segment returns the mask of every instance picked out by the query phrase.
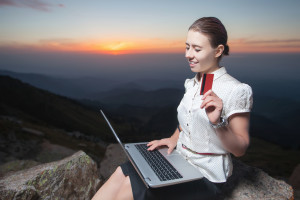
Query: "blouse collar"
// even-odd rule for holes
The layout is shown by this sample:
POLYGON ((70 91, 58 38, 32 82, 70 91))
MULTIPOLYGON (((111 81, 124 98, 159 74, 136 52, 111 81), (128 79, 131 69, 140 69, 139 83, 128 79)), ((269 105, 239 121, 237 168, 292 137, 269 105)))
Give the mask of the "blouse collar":
MULTIPOLYGON (((213 79, 214 81, 223 75, 227 73, 226 69, 224 68, 226 67, 221 66, 223 67, 221 67, 210 74, 214 74, 214 79, 213 79)), ((194 78, 194 85, 197 84, 199 84, 198 77, 198 73, 197 73, 194 78)))

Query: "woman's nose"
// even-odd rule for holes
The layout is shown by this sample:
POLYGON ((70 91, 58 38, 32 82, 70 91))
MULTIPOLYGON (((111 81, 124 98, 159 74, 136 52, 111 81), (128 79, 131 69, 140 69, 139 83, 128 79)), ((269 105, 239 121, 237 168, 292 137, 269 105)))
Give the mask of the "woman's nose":
POLYGON ((186 50, 185 57, 188 58, 192 58, 193 56, 193 55, 190 49, 188 50, 186 50))

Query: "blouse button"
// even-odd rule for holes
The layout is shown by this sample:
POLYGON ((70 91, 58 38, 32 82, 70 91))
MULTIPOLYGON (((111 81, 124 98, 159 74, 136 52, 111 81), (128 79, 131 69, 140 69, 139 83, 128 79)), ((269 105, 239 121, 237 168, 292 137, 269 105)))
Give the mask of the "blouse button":
POLYGON ((188 122, 187 125, 188 127, 188 122))

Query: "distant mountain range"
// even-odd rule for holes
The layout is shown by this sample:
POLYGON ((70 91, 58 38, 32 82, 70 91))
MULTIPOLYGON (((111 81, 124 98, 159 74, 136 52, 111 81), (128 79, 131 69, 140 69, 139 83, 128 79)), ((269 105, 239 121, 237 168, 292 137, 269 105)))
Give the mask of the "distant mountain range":
POLYGON ((96 110, 90 109, 76 101, 69 98, 53 94, 44 90, 38 89, 30 85, 7 76, 0 76, 0 90, 1 94, 0 103, 0 115, 5 116, 10 116, 29 121, 33 123, 41 124, 63 129, 67 131, 78 131, 86 135, 91 135, 103 139, 110 138, 110 132, 105 122, 96 110))
POLYGON ((101 97, 106 95, 109 91, 126 90, 139 90, 144 91, 155 90, 163 88, 177 88, 183 89, 183 81, 146 79, 133 81, 128 82, 123 80, 103 77, 91 77, 69 78, 65 78, 48 76, 40 74, 28 73, 20 73, 4 70, 0 70, 0 75, 4 75, 9 76, 30 84, 34 86, 51 92, 57 94, 72 98, 79 99, 93 99, 101 97))
MULTIPOLYGON (((101 80, 85 79, 78 80, 72 79, 55 78, 34 74, 24 74, 5 71, 0 71, 1 74, 6 74, 44 89, 52 92, 77 99, 88 108, 97 112, 100 107, 110 112, 114 120, 120 124, 120 132, 127 141, 150 139, 156 136, 162 137, 170 135, 177 123, 177 118, 176 109, 183 95, 183 84, 174 84, 173 87, 166 87, 173 82, 166 81, 161 87, 165 84, 166 88, 157 88, 159 83, 151 88, 139 83, 122 83, 105 79, 101 80), (95 89, 95 85, 100 86, 95 89), (77 86, 80 82, 80 87, 77 86)), ((300 147, 300 140, 299 129, 297 124, 300 119, 299 113, 300 109, 300 104, 298 100, 292 100, 284 98, 265 96, 254 93, 254 105, 251 117, 251 135, 257 137, 279 144, 286 147, 296 148, 300 147)), ((90 120, 85 117, 76 116, 72 108, 66 107, 67 111, 63 109, 63 103, 60 99, 59 103, 49 106, 54 109, 60 108, 62 110, 58 110, 50 117, 44 119, 48 122, 54 123, 55 116, 59 116, 59 113, 65 113, 69 116, 73 114, 80 119, 75 122, 82 121, 85 125, 89 124, 90 128, 80 129, 93 133, 101 133, 93 127, 99 126, 98 121, 97 114, 93 114, 93 119, 90 120)), ((11 95, 11 99, 15 98, 19 95, 21 100, 26 92, 21 95, 20 91, 23 91, 22 87, 28 88, 32 86, 27 85, 16 89, 17 92, 11 95)), ((33 102, 40 97, 30 96, 27 100, 21 102, 33 102)), ((78 103, 70 99, 59 97, 74 103, 78 103)), ((44 108, 35 107, 36 111, 44 108)), ((37 102, 33 105, 38 105, 42 102, 37 102)), ((42 97, 44 99, 49 99, 49 97, 42 97)), ((60 119, 56 123, 62 123, 60 119)), ((7 98, 7 102, 12 101, 7 98)), ((31 112, 30 109, 25 112, 31 112)))

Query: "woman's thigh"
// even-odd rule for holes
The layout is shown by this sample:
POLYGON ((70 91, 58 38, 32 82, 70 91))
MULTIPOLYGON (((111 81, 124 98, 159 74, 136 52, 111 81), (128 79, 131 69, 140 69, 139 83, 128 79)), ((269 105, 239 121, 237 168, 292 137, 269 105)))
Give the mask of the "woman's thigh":
POLYGON ((122 186, 122 185, 126 178, 122 171, 122 170, 119 166, 111 176, 97 192, 93 198, 92 200, 100 200, 105 199, 109 200, 110 199, 114 199, 116 195, 119 191, 122 186))

